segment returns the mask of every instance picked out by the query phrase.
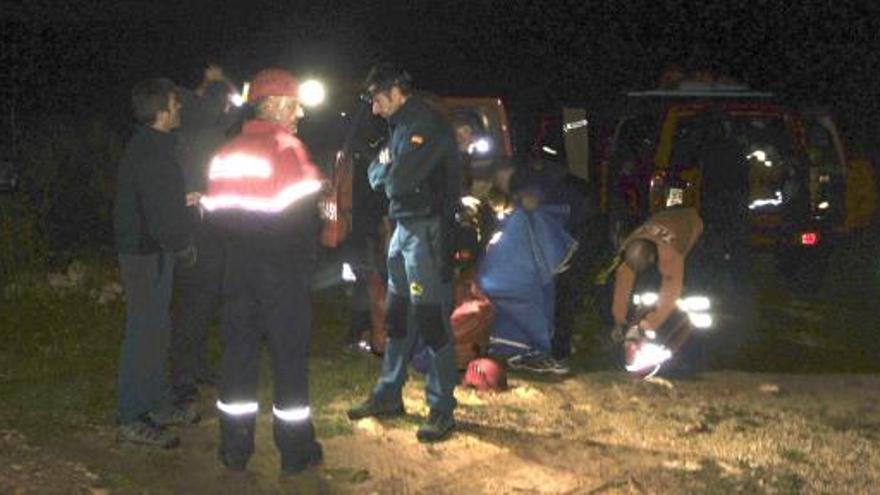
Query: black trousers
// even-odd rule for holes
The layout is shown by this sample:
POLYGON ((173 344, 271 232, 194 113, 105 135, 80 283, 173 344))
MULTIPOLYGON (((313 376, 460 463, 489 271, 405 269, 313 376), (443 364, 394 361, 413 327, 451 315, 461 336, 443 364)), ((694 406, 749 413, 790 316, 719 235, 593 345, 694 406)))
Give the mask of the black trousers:
POLYGON ((585 296, 589 281, 581 270, 573 268, 560 274, 556 277, 554 331, 551 341, 552 352, 554 359, 567 359, 571 354, 571 342, 573 334, 574 319, 583 309, 585 296))
POLYGON ((594 239, 589 239, 582 237, 578 239, 579 247, 570 262, 570 268, 556 276, 555 285, 555 300, 554 331, 551 342, 552 354, 555 359, 568 359, 571 354, 571 343, 575 318, 580 315, 584 308, 584 300, 592 285, 591 275, 597 258, 601 256, 597 252, 598 242, 594 239))
POLYGON ((309 405, 307 355, 312 323, 310 281, 313 256, 304 254, 303 249, 262 249, 259 244, 244 242, 228 242, 223 288, 224 304, 222 319, 224 350, 219 400, 221 435, 221 454, 238 462, 246 462, 254 450, 254 432, 256 415, 260 345, 265 340, 271 356, 274 385, 274 438, 282 457, 282 464, 295 465, 305 459, 316 446, 309 405))
POLYGON ((387 277, 384 260, 378 260, 378 239, 367 237, 362 239, 353 240, 346 248, 347 253, 346 260, 351 265, 356 276, 356 280, 352 285, 350 316, 351 323, 347 337, 347 343, 358 343, 363 332, 369 332, 372 328, 372 316, 371 309, 373 305, 370 293, 370 277, 377 272, 383 280, 387 277))
POLYGON ((225 261, 225 247, 222 239, 211 226, 203 222, 196 227, 194 234, 197 251, 197 263, 190 267, 178 267, 175 273, 176 304, 172 319, 173 327, 170 353, 171 381, 175 397, 178 402, 184 402, 193 399, 196 393, 196 381, 210 373, 207 357, 207 336, 209 323, 212 317, 219 308, 221 300, 221 290, 225 261))

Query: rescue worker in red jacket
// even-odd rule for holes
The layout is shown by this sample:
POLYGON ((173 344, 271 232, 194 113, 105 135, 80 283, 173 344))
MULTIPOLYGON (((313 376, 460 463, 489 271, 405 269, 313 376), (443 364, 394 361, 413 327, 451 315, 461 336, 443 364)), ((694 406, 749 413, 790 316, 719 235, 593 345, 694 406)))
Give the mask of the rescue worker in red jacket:
POLYGON ((631 294, 637 275, 651 266, 656 265, 662 279, 655 309, 637 323, 642 331, 657 330, 674 311, 683 290, 685 260, 702 233, 703 223, 695 209, 691 208, 672 208, 655 213, 642 225, 634 230, 621 245, 623 262, 617 267, 612 310, 615 324, 614 335, 615 340, 621 340, 625 331, 631 294))
POLYGON ((253 78, 249 100, 255 108, 256 118, 245 123, 240 135, 220 149, 209 166, 207 191, 201 200, 210 220, 224 236, 227 254, 223 287, 224 301, 222 328, 225 346, 218 403, 221 429, 220 460, 230 469, 243 470, 254 451, 254 430, 259 407, 257 398, 259 347, 264 334, 271 354, 274 383, 274 437, 281 454, 281 468, 284 473, 295 474, 322 461, 322 448, 316 440, 309 407, 307 352, 312 325, 310 279, 317 244, 316 203, 323 179, 294 132, 302 111, 298 96, 298 83, 293 74, 280 69, 265 69, 253 78))

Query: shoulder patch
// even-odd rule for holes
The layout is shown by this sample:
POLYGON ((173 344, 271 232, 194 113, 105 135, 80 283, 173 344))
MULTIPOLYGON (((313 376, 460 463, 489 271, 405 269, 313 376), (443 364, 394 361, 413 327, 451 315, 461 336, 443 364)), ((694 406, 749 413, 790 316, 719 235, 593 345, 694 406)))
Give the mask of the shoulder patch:
POLYGON ((417 134, 413 134, 410 139, 410 143, 417 146, 421 145, 424 141, 424 137, 421 135, 417 134))

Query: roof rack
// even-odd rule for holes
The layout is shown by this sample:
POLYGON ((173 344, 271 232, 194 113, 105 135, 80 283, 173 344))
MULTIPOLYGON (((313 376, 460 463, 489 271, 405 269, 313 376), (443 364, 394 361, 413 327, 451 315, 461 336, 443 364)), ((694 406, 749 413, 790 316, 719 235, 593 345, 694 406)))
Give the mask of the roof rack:
POLYGON ((647 91, 627 92, 628 97, 693 97, 740 98, 766 98, 773 97, 775 94, 768 92, 717 90, 704 90, 700 91, 694 90, 687 91, 677 90, 651 90, 647 91))
POLYGON ((676 83, 671 87, 652 90, 629 92, 626 96, 635 97, 696 97, 745 98, 766 98, 774 96, 773 93, 750 90, 747 86, 731 81, 708 82, 700 81, 681 81, 676 83))

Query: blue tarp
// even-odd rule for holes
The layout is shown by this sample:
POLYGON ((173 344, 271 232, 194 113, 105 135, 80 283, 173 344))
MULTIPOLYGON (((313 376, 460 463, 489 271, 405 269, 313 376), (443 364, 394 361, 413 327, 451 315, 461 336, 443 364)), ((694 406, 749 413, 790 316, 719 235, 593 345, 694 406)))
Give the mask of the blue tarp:
POLYGON ((569 213, 567 206, 543 205, 530 212, 519 207, 501 223, 498 233, 492 239, 478 271, 477 282, 491 300, 496 310, 496 317, 492 335, 492 353, 506 355, 534 352, 549 354, 554 320, 554 276, 563 270, 578 243, 565 230, 564 225, 569 213))

